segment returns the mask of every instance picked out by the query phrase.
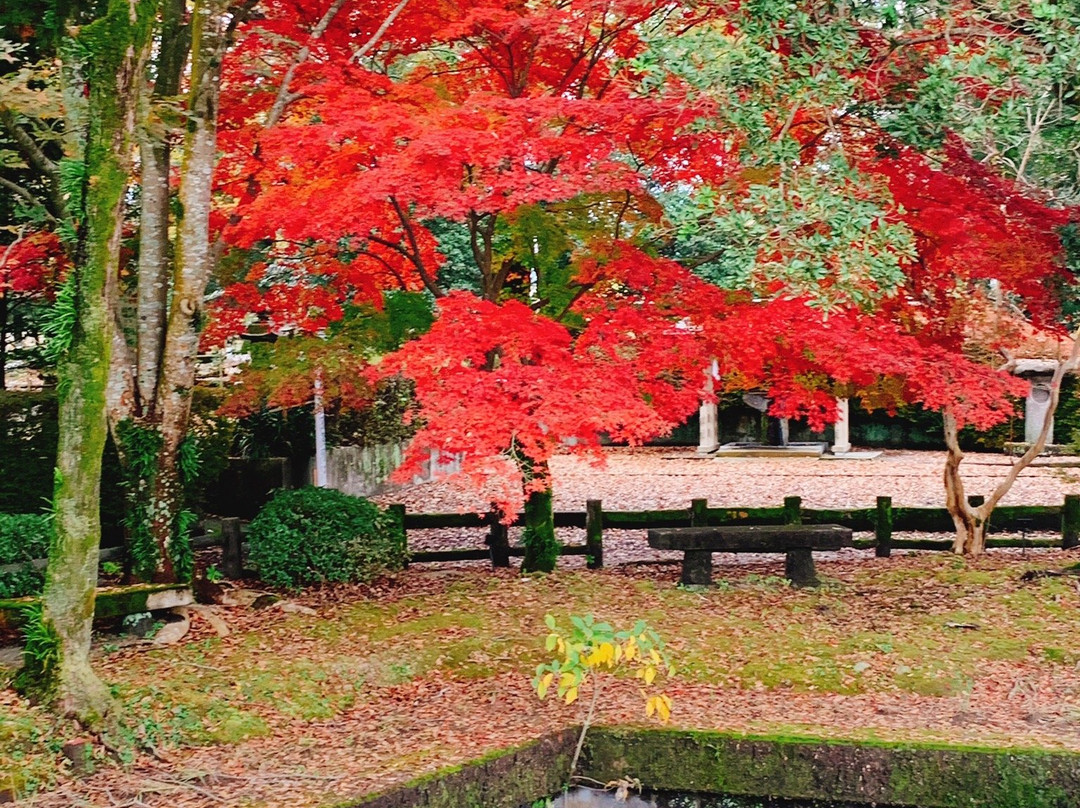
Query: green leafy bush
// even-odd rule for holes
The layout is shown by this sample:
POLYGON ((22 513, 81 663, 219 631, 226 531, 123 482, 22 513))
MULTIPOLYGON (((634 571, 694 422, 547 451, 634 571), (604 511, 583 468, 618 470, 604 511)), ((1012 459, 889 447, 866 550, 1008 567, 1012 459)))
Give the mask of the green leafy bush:
POLYGON ((43 580, 43 570, 37 569, 30 563, 33 559, 46 558, 52 536, 52 525, 48 515, 26 514, 0 514, 0 568, 12 565, 19 565, 15 570, 0 571, 0 598, 11 598, 40 593, 43 580))
POLYGON ((263 581, 275 585, 293 587, 322 582, 367 581, 382 570, 400 568, 406 559, 403 527, 393 514, 381 510, 366 499, 349 496, 335 490, 308 487, 277 494, 252 521, 248 535, 251 559, 263 581))

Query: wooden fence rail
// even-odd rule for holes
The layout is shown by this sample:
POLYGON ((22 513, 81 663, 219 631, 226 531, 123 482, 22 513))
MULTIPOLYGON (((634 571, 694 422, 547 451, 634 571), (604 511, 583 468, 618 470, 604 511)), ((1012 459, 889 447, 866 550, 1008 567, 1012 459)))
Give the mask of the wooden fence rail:
MULTIPOLYGON (((955 525, 945 508, 893 507, 890 497, 878 497, 875 507, 858 509, 825 509, 803 508, 799 497, 786 497, 781 507, 729 508, 709 508, 705 499, 694 499, 688 508, 640 511, 605 511, 600 500, 587 500, 585 511, 555 511, 554 526, 585 529, 585 543, 562 545, 561 555, 584 555, 591 570, 604 566, 603 538, 605 531, 699 526, 809 524, 838 524, 859 532, 873 533, 873 539, 856 539, 855 547, 875 549, 876 556, 888 557, 893 549, 950 550, 953 539, 896 539, 894 532, 952 533, 955 525)), ((407 550, 409 531, 452 528, 487 529, 486 548, 476 548, 413 552, 408 555, 413 563, 490 559, 494 567, 509 567, 511 557, 523 556, 523 549, 510 546, 508 527, 524 525, 524 514, 518 514, 510 526, 502 524, 499 513, 409 513, 403 505, 390 505, 405 530, 407 550)), ((1000 506, 992 513, 990 533, 1021 533, 1021 538, 987 538, 987 547, 1061 547, 1066 549, 1080 546, 1080 495, 1066 495, 1062 506, 1000 506), (1060 532, 1060 540, 1026 538, 1030 532, 1060 532)), ((208 535, 195 539, 195 546, 223 546, 222 570, 228 577, 239 578, 244 570, 240 519, 222 518, 220 535, 208 535)), ((0 566, 0 573, 15 571, 23 564, 0 566)), ((121 548, 115 548, 102 555, 117 555, 121 548)), ((43 568, 44 558, 31 562, 43 568)))
MULTIPOLYGON (((888 557, 893 549, 950 550, 953 539, 896 539, 895 532, 952 533, 955 529, 952 519, 945 508, 893 507, 890 497, 878 497, 875 507, 858 509, 825 509, 803 508, 799 497, 786 497, 782 507, 709 508, 705 499, 693 499, 689 508, 641 511, 605 511, 600 500, 588 500, 585 511, 557 511, 554 515, 555 526, 585 528, 586 543, 562 545, 562 555, 586 555, 589 568, 603 567, 603 537, 605 530, 638 530, 658 528, 731 525, 838 524, 859 532, 874 533, 874 538, 856 540, 855 547, 874 548, 877 556, 888 557)), ((1062 506, 998 506, 991 517, 989 533, 1021 533, 1020 538, 987 538, 987 547, 1074 547, 1080 545, 1080 495, 1067 495, 1062 506), (1026 538, 1030 532, 1060 532, 1061 540, 1026 538)), ((420 551, 409 554, 412 562, 491 559, 495 567, 509 566, 509 557, 522 555, 522 549, 509 546, 507 527, 499 521, 499 514, 409 514, 403 506, 394 506, 407 532, 414 529, 488 528, 487 549, 420 551)), ((510 526, 522 526, 524 515, 519 513, 510 526)), ((973 497, 973 505, 982 501, 973 497)))

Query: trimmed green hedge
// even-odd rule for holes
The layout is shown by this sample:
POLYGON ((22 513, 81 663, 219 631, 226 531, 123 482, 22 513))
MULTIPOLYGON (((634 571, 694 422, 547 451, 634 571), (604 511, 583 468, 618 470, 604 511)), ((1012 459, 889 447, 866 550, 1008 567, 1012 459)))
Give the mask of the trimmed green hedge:
POLYGON ((43 582, 43 570, 37 569, 31 564, 32 559, 46 558, 53 533, 51 519, 46 515, 22 514, 0 514, 0 566, 21 565, 16 571, 0 572, 0 599, 13 598, 40 593, 43 582))
POLYGON ((261 580, 273 585, 291 587, 326 582, 366 581, 385 570, 401 568, 406 560, 404 529, 396 517, 363 498, 350 496, 331 489, 306 487, 301 489, 280 492, 262 509, 249 527, 250 559, 257 569, 261 580))

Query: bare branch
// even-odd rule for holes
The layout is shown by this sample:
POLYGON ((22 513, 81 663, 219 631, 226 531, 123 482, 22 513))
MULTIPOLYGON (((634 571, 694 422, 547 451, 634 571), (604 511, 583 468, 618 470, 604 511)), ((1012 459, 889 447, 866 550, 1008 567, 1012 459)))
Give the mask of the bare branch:
POLYGON ((358 60, 362 58, 374 48, 385 34, 389 27, 405 8, 408 4, 409 0, 401 0, 398 4, 388 15, 380 26, 366 43, 353 52, 351 60, 358 60))
MULTIPOLYGON (((14 194, 24 200, 30 205, 34 207, 41 205, 41 201, 37 198, 26 188, 0 175, 0 187, 6 188, 14 194)), ((46 208, 45 213, 50 221, 55 222, 56 220, 55 216, 46 208)))
POLYGON ((1068 358, 1058 363, 1050 382, 1050 396, 1044 420, 1037 439, 1011 467, 1005 478, 996 487, 985 503, 976 510, 979 516, 985 519, 1009 490, 1021 472, 1029 466, 1045 448, 1050 432, 1054 414, 1060 401, 1061 385, 1065 374, 1076 369, 1080 364, 1080 328, 1072 334, 1073 344, 1068 358))
POLYGON ((285 109, 294 97, 290 92, 289 87, 298 68, 309 58, 312 45, 321 38, 334 18, 343 6, 346 0, 334 0, 323 16, 312 31, 308 43, 303 46, 287 69, 274 102, 268 114, 265 124, 267 128, 274 126, 279 120, 285 109))

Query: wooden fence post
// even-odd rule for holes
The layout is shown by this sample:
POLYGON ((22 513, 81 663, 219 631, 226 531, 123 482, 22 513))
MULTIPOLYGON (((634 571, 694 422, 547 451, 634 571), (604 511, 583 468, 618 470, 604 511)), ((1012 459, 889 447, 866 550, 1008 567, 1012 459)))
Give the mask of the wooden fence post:
POLYGON ((585 540, 587 564, 588 569, 599 569, 603 567, 603 534, 602 529, 603 523, 602 500, 586 500, 586 524, 585 529, 586 533, 585 540))
POLYGON ((783 518, 785 524, 797 525, 802 523, 801 506, 801 497, 797 496, 785 497, 783 506, 784 512, 783 518))
POLYGON ((242 547, 240 525, 240 519, 235 517, 226 517, 221 519, 221 526, 223 546, 222 557, 222 572, 227 578, 235 580, 242 578, 243 571, 242 547))
POLYGON ((1080 495, 1071 494, 1065 496, 1064 504, 1062 510, 1062 549, 1069 549, 1080 546, 1080 495))
POLYGON ((509 548, 509 538, 508 527, 500 521, 501 511, 494 508, 487 514, 490 521, 489 535, 487 539, 493 568, 506 568, 510 567, 509 548))
POLYGON ((702 527, 707 526, 707 499, 699 499, 691 500, 690 519, 691 526, 696 527, 702 527))
POLYGON ((405 525, 406 521, 406 506, 403 504, 392 504, 387 507, 387 512, 392 515, 400 527, 401 531, 401 548, 403 552, 403 567, 408 567, 409 558, 407 532, 405 525))
POLYGON ((878 496, 876 502, 875 535, 875 557, 886 558, 891 557, 892 541, 893 518, 891 497, 885 496, 878 496))

